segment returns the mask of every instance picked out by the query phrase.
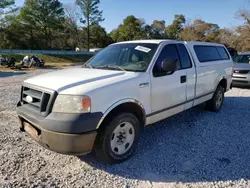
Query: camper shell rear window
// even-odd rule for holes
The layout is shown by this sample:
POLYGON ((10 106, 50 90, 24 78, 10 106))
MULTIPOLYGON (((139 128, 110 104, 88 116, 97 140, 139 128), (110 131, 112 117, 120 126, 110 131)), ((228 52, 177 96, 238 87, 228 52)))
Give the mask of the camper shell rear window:
POLYGON ((198 58, 201 63, 215 61, 225 60, 229 60, 230 58, 229 54, 227 52, 223 46, 213 46, 199 45, 195 45, 194 48, 196 54, 198 58))

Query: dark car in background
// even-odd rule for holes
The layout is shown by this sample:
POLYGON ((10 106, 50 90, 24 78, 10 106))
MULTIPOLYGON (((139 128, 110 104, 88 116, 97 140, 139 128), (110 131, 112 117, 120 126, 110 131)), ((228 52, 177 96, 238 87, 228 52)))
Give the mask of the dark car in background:
POLYGON ((240 53, 233 58, 234 64, 233 81, 233 85, 236 86, 250 86, 250 52, 243 52, 241 53, 240 53))
POLYGON ((4 57, 0 55, 0 66, 6 66, 10 68, 14 67, 15 65, 16 59, 13 57, 8 57, 10 58, 4 57))

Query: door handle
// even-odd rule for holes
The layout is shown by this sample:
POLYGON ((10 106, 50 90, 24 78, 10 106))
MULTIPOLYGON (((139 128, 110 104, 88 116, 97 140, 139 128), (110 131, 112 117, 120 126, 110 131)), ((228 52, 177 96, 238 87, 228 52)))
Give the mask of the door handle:
POLYGON ((186 83, 187 79, 187 77, 188 76, 184 75, 180 77, 180 82, 182 83, 186 83))
POLYGON ((140 88, 148 87, 149 86, 149 82, 144 82, 146 83, 142 83, 138 86, 140 86, 140 88))

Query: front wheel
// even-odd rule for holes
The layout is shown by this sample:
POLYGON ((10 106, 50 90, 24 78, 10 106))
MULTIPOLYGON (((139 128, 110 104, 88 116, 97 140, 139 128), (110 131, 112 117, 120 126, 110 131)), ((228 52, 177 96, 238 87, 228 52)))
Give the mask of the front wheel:
POLYGON ((225 92, 223 87, 220 85, 219 85, 216 90, 212 99, 208 101, 207 100, 206 107, 207 109, 211 111, 216 112, 220 111, 222 106, 224 102, 224 92, 225 92))
POLYGON ((132 155, 136 148, 139 140, 140 134, 140 124, 137 118, 133 114, 127 113, 122 113, 117 116, 111 119, 111 121, 109 122, 100 129, 97 138, 95 146, 95 151, 97 155, 103 162, 112 164, 121 162, 127 159, 132 155))

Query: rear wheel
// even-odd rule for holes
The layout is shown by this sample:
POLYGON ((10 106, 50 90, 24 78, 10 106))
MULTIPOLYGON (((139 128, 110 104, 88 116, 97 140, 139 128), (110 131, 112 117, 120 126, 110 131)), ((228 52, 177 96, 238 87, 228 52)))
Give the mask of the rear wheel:
POLYGON ((217 88, 217 89, 214 94, 213 98, 211 100, 207 101, 206 106, 207 109, 211 111, 216 112, 220 111, 222 106, 224 102, 224 92, 225 92, 223 87, 220 84, 217 88))
POLYGON ((111 119, 111 121, 109 122, 100 129, 96 139, 95 150, 97 157, 101 159, 103 162, 112 164, 121 162, 127 159, 132 155, 136 148, 139 140, 140 134, 140 125, 138 120, 133 114, 127 113, 122 113, 117 116, 111 119))

